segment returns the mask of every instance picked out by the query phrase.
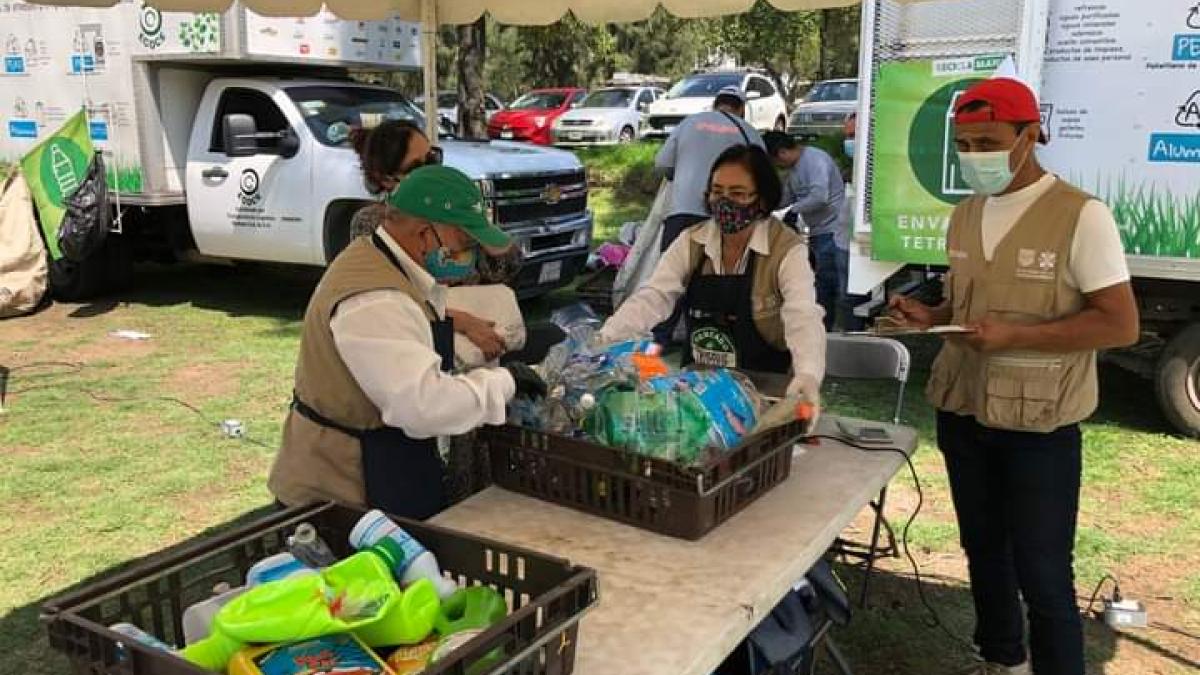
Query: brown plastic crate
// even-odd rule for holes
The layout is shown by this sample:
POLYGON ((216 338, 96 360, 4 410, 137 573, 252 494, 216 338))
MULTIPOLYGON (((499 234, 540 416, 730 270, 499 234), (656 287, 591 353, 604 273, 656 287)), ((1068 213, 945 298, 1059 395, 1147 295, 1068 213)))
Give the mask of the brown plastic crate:
MULTIPOLYGON (((240 586, 249 567, 262 558, 284 550, 286 537, 300 522, 312 523, 337 556, 349 555, 348 534, 363 512, 332 504, 322 504, 281 511, 221 535, 181 544, 46 603, 41 613, 53 647, 67 656, 78 675, 212 675, 176 656, 139 644, 105 628, 117 622, 129 622, 171 644, 182 645, 182 613, 189 605, 210 597, 213 586, 221 581, 240 586), (124 655, 119 654, 117 641, 123 641, 124 655)), ((510 615, 454 653, 453 657, 426 669, 424 675, 462 675, 498 648, 507 658, 486 673, 518 673, 522 675, 568 675, 573 670, 579 618, 598 600, 595 571, 552 557, 420 522, 394 519, 437 556, 443 572, 463 585, 488 585, 502 593, 510 606, 510 615)))
POLYGON ((501 487, 655 532, 691 540, 699 539, 790 476, 793 443, 804 436, 805 425, 798 421, 751 437, 737 448, 705 466, 687 467, 586 441, 514 426, 484 427, 477 436, 489 451, 493 481, 501 487))

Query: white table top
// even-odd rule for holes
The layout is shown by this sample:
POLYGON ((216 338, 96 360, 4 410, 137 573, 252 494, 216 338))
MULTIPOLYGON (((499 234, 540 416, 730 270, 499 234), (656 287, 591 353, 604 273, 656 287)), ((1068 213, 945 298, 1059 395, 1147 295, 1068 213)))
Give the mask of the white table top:
MULTIPOLYGON (((666 537, 493 487, 436 516, 434 523, 560 557, 597 570, 601 602, 581 622, 575 670, 576 675, 709 675, 808 570, 863 507, 889 482, 904 462, 895 452, 864 452, 827 439, 817 445, 798 447, 789 479, 699 541, 692 542, 666 537)), ((870 423, 887 428, 899 447, 910 454, 916 447, 916 431, 910 428, 870 423)), ((818 432, 835 435, 833 419, 823 418, 818 432)))

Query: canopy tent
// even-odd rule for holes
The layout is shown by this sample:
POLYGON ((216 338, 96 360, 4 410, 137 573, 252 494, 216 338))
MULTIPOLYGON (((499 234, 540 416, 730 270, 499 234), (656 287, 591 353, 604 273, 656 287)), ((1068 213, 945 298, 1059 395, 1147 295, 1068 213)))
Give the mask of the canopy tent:
MULTIPOLYGON (((341 18, 352 20, 380 19, 396 14, 406 20, 422 22, 422 57, 425 92, 437 91, 436 55, 437 25, 456 25, 472 23, 487 12, 499 23, 513 25, 546 25, 558 21, 570 10, 578 20, 593 24, 637 21, 647 19, 660 4, 669 12, 683 18, 711 17, 746 12, 753 6, 755 0, 241 0, 242 4, 259 14, 269 16, 310 16, 319 12, 323 5, 341 18)), ((150 0, 146 3, 164 11, 220 12, 229 8, 235 0, 150 0)), ((860 0, 766 0, 775 7, 787 12, 857 5, 860 0)), ((121 0, 28 0, 38 4, 91 7, 107 7, 118 4, 121 0)), ((427 131, 432 139, 437 136, 436 96, 428 95, 425 99, 427 131)))

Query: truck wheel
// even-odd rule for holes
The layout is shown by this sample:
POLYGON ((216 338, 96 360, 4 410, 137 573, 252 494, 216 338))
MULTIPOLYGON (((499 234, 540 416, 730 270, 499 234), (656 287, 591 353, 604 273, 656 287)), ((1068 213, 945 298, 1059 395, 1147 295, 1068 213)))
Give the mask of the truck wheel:
POLYGON ((1174 337, 1165 348, 1158 366, 1156 382, 1159 401, 1164 413, 1170 422, 1185 435, 1200 438, 1200 323, 1190 326, 1174 337))
POLYGON ((134 274, 134 253, 132 243, 126 235, 110 233, 106 239, 103 254, 105 273, 106 292, 110 293, 124 291, 132 286, 134 274))
POLYGON ((73 262, 64 258, 51 261, 49 271, 49 283, 51 295, 56 301, 76 302, 90 299, 104 293, 106 285, 106 260, 102 250, 80 263, 73 262))
POLYGON ((618 142, 623 144, 632 143, 635 139, 635 132, 633 128, 629 126, 625 126, 621 131, 618 138, 618 142))

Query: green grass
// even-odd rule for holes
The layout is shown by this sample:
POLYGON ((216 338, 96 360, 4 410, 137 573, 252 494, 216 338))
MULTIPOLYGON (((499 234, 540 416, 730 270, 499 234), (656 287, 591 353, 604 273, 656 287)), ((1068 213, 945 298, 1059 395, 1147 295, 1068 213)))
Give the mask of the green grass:
POLYGON ((593 238, 596 243, 616 240, 623 223, 630 221, 643 221, 649 212, 653 200, 648 198, 624 198, 618 191, 611 188, 593 188, 589 195, 589 205, 593 212, 595 220, 593 238))
POLYGON ((1118 224, 1125 249, 1130 254, 1157 256, 1200 258, 1200 190, 1190 196, 1171 192, 1161 186, 1150 183, 1137 184, 1122 179, 1108 182, 1098 195, 1110 205, 1118 224))
MULTIPOLYGON (((139 292, 84 308, 56 307, 36 316, 0 323, 0 364, 11 368, 41 360, 85 362, 82 371, 51 367, 12 371, 0 430, 0 654, 0 673, 59 675, 66 667, 47 647, 36 608, 55 593, 127 561, 194 536, 271 500, 264 484, 290 394, 301 317, 316 277, 313 272, 180 266, 140 268, 139 292), (214 423, 225 418, 243 419, 256 444, 222 438, 214 423), (152 333, 148 343, 124 343, 107 335, 120 328, 152 333), (155 398, 174 396, 197 406, 205 419, 179 405, 155 398), (82 391, 125 401, 100 402, 82 391)), ((1172 437, 1152 402, 1151 385, 1118 370, 1102 371, 1102 409, 1085 427, 1085 468, 1077 550, 1077 591, 1087 595, 1102 573, 1117 574, 1126 593, 1150 601, 1153 619, 1183 632, 1200 633, 1200 474, 1195 443, 1172 437)), ((937 342, 909 339, 914 363, 903 420, 919 429, 921 444, 915 460, 925 498, 924 510, 911 531, 911 549, 926 572, 929 598, 955 634, 969 635, 972 615, 944 468, 934 442, 934 414, 921 395, 937 342)), ((927 629, 906 562, 888 559, 875 578, 870 602, 837 637, 858 673, 947 673, 965 657, 941 632, 927 629)), ((1177 658, 1200 661, 1200 645, 1169 633, 1149 632, 1128 638, 1088 625, 1089 673, 1185 672, 1177 658), (1137 641, 1157 646, 1157 654, 1137 641)), ((890 383, 829 381, 824 392, 827 411, 871 419, 890 419, 897 389, 890 383)), ((592 191, 598 237, 611 237, 621 222, 643 218, 650 199, 624 196, 615 184, 592 191)), ((888 516, 902 526, 916 498, 906 470, 891 483, 888 516)), ((542 316, 571 297, 566 292, 526 306, 530 315, 542 316)), ((861 581, 857 569, 840 568, 853 591, 861 581)), ((612 152, 649 152, 637 146, 612 152)))

